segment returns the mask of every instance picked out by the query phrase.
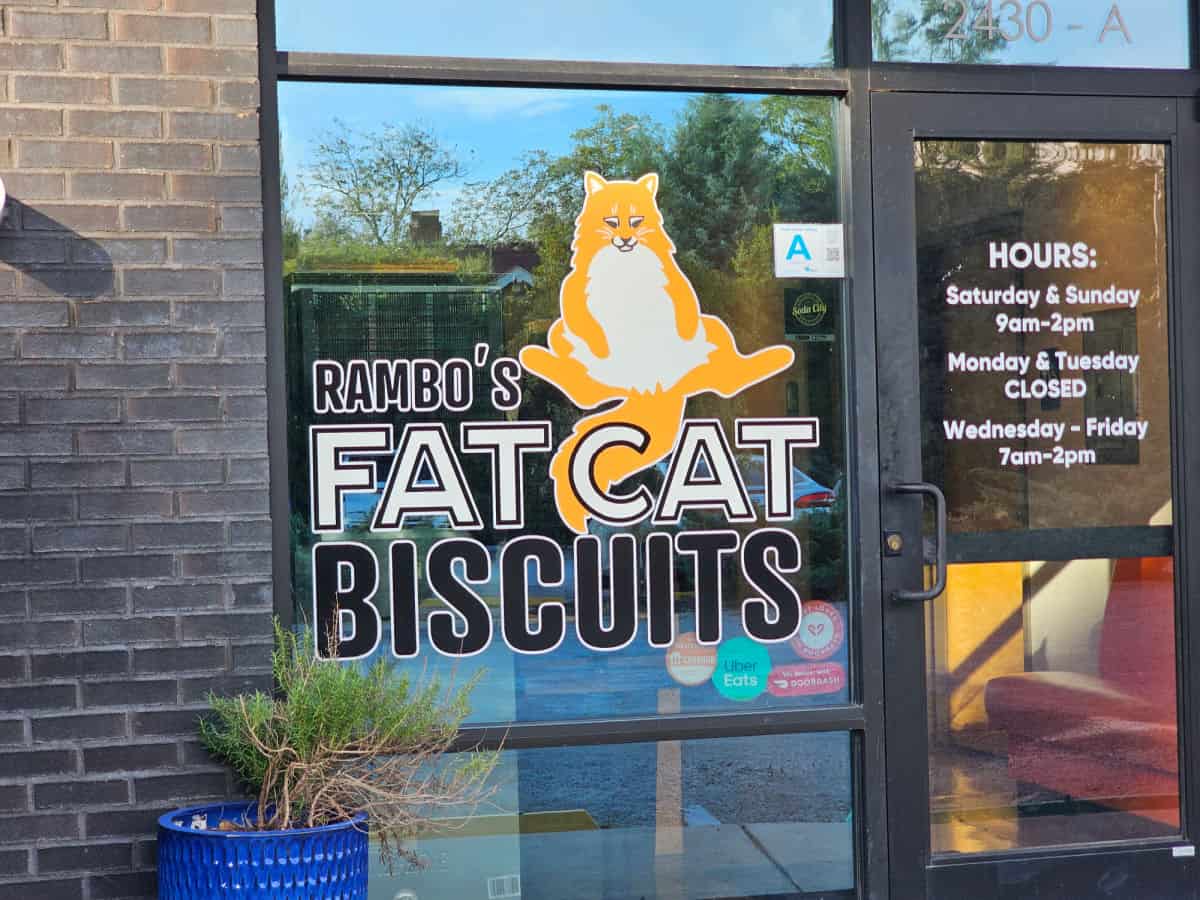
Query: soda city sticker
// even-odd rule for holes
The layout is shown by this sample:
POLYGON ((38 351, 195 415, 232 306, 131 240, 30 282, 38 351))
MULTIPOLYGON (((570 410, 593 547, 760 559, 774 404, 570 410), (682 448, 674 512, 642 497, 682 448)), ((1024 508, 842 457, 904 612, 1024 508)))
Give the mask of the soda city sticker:
POLYGON ((821 660, 829 658, 841 647, 844 641, 844 620, 837 608, 825 601, 808 601, 803 604, 803 614, 799 632, 790 642, 793 649, 800 657, 811 660, 821 660))
POLYGON ((834 693, 843 689, 846 684, 846 669, 838 662, 825 663, 813 663, 791 664, 776 667, 769 672, 767 689, 770 694, 777 697, 807 696, 834 693))
POLYGON ((717 647, 699 644, 694 631, 679 635, 666 652, 666 665, 668 673, 677 682, 685 686, 697 686, 710 679, 717 666, 717 647))
POLYGON ((791 313, 794 319, 800 324, 807 327, 817 326, 824 318, 828 311, 828 305, 820 296, 814 293, 808 292, 798 296, 792 304, 791 313))
POLYGON ((741 702, 753 700, 767 689, 767 677, 771 668, 770 656, 765 646, 746 637, 740 636, 724 641, 719 647, 717 655, 717 666, 711 677, 714 684, 720 694, 728 699, 741 702))

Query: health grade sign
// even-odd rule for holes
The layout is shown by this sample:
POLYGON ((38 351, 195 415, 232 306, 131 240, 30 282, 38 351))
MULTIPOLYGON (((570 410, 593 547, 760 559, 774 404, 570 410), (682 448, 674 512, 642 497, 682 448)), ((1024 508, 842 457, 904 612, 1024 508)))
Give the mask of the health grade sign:
POLYGON ((747 588, 737 602, 742 632, 714 664, 744 674, 757 662, 755 682, 720 683, 728 697, 744 700, 767 689, 765 645, 790 641, 802 626, 801 598, 792 583, 802 564, 800 541, 786 525, 793 517, 794 451, 819 446, 821 432, 816 418, 739 418, 730 429, 717 420, 686 418, 687 399, 707 392, 728 399, 789 369, 795 354, 785 345, 741 349, 727 324, 702 310, 694 288, 677 263, 657 205, 658 175, 613 182, 589 171, 572 247, 571 270, 560 285, 560 316, 549 328, 545 345, 526 345, 516 357, 489 358, 488 344, 477 345, 474 358, 315 360, 311 408, 323 418, 308 433, 312 531, 323 536, 345 531, 345 501, 354 494, 378 495, 368 532, 397 537, 387 544, 323 538, 312 547, 312 600, 319 655, 353 660, 375 652, 383 636, 381 608, 390 613, 393 656, 411 659, 427 646, 451 658, 478 655, 497 639, 519 655, 553 652, 573 627, 582 646, 598 653, 617 651, 639 639, 664 649, 676 642, 676 571, 686 565, 694 604, 694 644, 697 649, 723 643, 722 577, 736 565, 747 588), (580 413, 569 434, 555 446, 550 421, 521 419, 522 379, 538 378, 560 391, 580 413), (543 457, 559 519, 576 536, 570 543, 526 528, 525 472, 543 457), (447 522, 454 536, 434 542, 423 555, 404 534, 407 518, 433 516, 447 522), (480 456, 490 469, 490 514, 486 522, 464 472, 464 459, 480 456), (436 421, 370 423, 367 413, 455 414, 458 428, 436 421), (654 467, 664 473, 659 489, 622 485, 631 476, 654 467), (489 392, 479 399, 498 414, 487 421, 462 420, 476 404, 477 383, 489 392), (748 456, 762 469, 753 504, 740 466, 748 456), (725 527, 687 528, 683 516, 696 510, 725 527), (498 550, 477 539, 483 529, 500 538, 498 550), (388 552, 387 584, 381 583, 380 546, 388 552), (422 622, 421 602, 430 597, 439 605, 422 622), (603 562, 600 528, 609 534, 606 568, 603 562), (553 586, 565 600, 544 599, 553 586))

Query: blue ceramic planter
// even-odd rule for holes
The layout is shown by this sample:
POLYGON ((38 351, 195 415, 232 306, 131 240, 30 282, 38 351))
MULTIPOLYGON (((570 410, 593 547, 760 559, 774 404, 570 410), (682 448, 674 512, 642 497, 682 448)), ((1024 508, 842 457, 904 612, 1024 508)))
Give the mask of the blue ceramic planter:
POLYGON ((160 900, 355 900, 367 898, 368 868, 368 840, 366 816, 361 814, 350 821, 327 826, 279 831, 220 831, 220 821, 244 821, 254 808, 254 803, 240 802, 188 807, 161 816, 158 823, 158 880, 160 900), (192 826, 204 821, 204 830, 192 826))

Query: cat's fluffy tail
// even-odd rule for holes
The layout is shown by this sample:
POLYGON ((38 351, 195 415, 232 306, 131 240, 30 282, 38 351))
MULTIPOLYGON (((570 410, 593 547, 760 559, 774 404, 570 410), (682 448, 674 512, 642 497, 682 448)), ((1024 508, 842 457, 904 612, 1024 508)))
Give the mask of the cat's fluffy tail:
POLYGON ((556 502, 563 521, 576 533, 586 533, 587 518, 591 515, 575 493, 569 475, 571 458, 580 441, 598 427, 611 424, 633 425, 650 436, 645 448, 640 451, 628 446, 613 446, 599 453, 594 460, 593 475, 597 487, 606 490, 633 474, 653 466, 672 451, 680 431, 686 398, 682 392, 674 390, 668 392, 634 393, 614 408, 582 419, 575 425, 572 434, 560 446, 551 462, 550 473, 555 485, 556 502))

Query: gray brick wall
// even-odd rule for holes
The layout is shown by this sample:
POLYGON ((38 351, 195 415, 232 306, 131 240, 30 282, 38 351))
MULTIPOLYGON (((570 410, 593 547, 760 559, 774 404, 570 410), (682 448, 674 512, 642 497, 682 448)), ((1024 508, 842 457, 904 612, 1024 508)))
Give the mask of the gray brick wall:
POLYGON ((0 231, 0 896, 82 899, 153 896, 154 820, 163 809, 232 793, 233 783, 195 745, 194 721, 207 693, 268 685, 271 598, 266 456, 264 332, 254 0, 20 0, 3 6, 0 40, 0 169, 13 201, 0 231))

